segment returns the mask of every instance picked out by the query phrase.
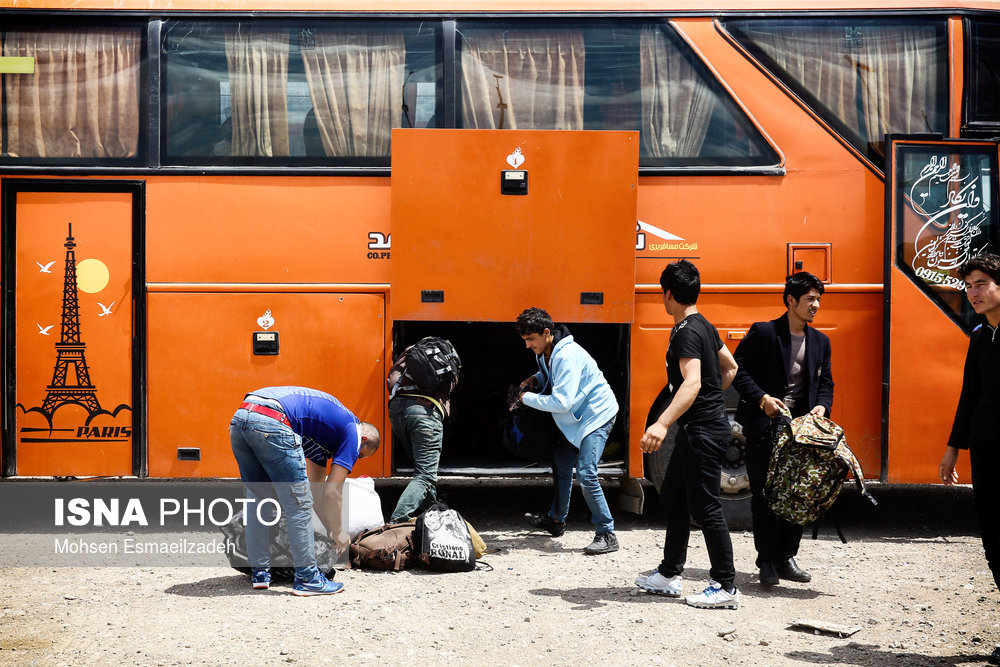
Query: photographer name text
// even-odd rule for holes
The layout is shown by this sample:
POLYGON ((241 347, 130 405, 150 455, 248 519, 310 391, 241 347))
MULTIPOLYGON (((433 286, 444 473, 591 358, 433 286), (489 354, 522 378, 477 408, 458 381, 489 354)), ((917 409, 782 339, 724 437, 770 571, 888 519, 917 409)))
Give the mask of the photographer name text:
POLYGON ((83 554, 112 555, 124 554, 128 555, 137 554, 176 555, 235 554, 235 544, 220 541, 198 542, 184 538, 170 541, 146 541, 133 538, 124 538, 122 542, 104 541, 90 541, 79 538, 75 539, 54 539, 54 553, 77 555, 83 554))

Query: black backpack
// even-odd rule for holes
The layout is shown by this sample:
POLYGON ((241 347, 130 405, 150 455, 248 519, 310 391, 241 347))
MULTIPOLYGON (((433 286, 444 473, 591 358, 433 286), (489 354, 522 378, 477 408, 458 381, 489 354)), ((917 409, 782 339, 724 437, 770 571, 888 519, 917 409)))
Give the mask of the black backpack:
POLYGON ((467 523, 457 511, 440 502, 433 505, 417 518, 413 535, 413 544, 418 553, 419 560, 431 569, 448 572, 473 571, 476 567, 476 556, 470 531, 467 523))
POLYGON ((461 367, 460 357, 449 340, 436 337, 425 337, 405 350, 403 354, 406 375, 412 380, 415 386, 420 392, 433 396, 439 393, 443 390, 447 391, 458 378, 461 367))

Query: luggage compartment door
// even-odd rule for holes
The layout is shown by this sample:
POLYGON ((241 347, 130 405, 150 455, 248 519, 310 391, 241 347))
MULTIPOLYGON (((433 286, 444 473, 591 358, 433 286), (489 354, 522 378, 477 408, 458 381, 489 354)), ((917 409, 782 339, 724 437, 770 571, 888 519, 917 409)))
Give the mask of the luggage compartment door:
POLYGON ((638 143, 638 132, 396 129, 392 135, 391 311, 393 320, 513 321, 523 309, 534 305, 546 309, 557 322, 629 323, 633 320, 638 143))

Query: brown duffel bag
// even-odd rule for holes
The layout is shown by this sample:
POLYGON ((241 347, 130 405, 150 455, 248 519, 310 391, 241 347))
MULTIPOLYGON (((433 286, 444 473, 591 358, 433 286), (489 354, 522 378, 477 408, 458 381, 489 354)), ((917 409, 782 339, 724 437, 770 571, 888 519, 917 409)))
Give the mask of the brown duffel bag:
POLYGON ((419 562, 413 541, 414 521, 404 523, 387 524, 378 528, 362 532, 351 541, 349 548, 350 560, 352 567, 363 569, 386 570, 403 570, 419 562))

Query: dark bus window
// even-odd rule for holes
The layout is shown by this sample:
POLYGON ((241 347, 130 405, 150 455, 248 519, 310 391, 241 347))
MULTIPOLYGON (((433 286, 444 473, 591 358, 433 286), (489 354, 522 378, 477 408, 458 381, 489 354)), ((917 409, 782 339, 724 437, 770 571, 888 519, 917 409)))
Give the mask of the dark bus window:
POLYGON ((970 48, 967 63, 967 99, 966 112, 967 122, 974 127, 977 123, 989 127, 981 127, 994 137, 1000 127, 1000 23, 972 20, 967 23, 970 39, 970 48))
POLYGON ((687 167, 776 166, 780 158, 733 100, 667 24, 660 22, 605 21, 509 22, 462 21, 458 26, 458 126, 481 129, 634 130, 640 131, 640 166, 687 167))
POLYGON ((896 158, 896 262, 898 267, 956 322, 968 331, 975 323, 975 314, 964 295, 964 283, 958 275, 958 268, 969 259, 985 252, 997 252, 997 156, 994 147, 946 145, 939 146, 898 146, 896 158))
POLYGON ((212 23, 180 21, 169 23, 165 33, 165 162, 172 164, 309 164, 362 166, 389 166, 391 128, 403 127, 438 127, 440 117, 440 62, 435 29, 419 22, 349 22, 297 24, 262 21, 212 23))
POLYGON ((3 122, 0 129, 4 162, 69 163, 85 159, 89 162, 129 163, 138 157, 143 116, 140 112, 141 87, 142 29, 135 27, 106 27, 76 26, 63 29, 9 29, 2 31, 4 64, 3 71, 3 122))
POLYGON ((727 20, 722 23, 727 31, 770 71, 781 80, 848 141, 880 168, 884 161, 886 133, 947 133, 948 83, 946 25, 944 20, 848 19, 796 19, 727 20))

